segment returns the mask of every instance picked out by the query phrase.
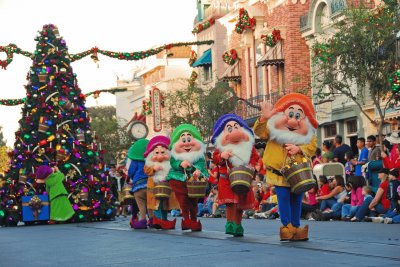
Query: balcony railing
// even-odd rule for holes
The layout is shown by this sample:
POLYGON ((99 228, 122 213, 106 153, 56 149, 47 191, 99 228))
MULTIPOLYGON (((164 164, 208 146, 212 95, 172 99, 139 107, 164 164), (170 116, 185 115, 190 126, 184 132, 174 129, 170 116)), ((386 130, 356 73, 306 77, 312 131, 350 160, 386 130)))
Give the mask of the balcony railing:
POLYGON ((258 106, 258 107, 262 104, 261 103, 266 101, 269 102, 274 105, 280 97, 282 95, 278 92, 274 92, 266 95, 259 95, 255 97, 250 98, 245 101, 239 101, 235 109, 235 113, 240 116, 245 120, 254 118, 260 116, 261 112, 258 108, 257 108, 253 106, 258 106))
POLYGON ((218 1, 212 1, 211 5, 205 10, 205 18, 212 17, 221 17, 227 14, 231 11, 232 11, 234 7, 233 6, 232 1, 226 0, 222 0, 218 1))

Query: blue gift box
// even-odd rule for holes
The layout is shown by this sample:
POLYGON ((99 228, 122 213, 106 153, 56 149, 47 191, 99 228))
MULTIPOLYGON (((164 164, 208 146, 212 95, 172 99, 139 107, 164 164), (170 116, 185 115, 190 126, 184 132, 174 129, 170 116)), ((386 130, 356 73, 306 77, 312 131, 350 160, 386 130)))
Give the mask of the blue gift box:
POLYGON ((50 217, 49 200, 48 195, 36 195, 32 196, 23 196, 22 199, 22 210, 23 220, 24 222, 35 221, 46 221, 50 219, 50 217))

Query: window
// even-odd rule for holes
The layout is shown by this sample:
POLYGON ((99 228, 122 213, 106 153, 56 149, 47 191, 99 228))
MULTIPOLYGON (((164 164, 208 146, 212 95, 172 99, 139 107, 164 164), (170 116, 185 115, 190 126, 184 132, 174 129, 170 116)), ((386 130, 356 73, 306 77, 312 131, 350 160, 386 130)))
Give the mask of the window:
POLYGON ((334 124, 329 124, 325 126, 324 127, 324 135, 326 138, 329 137, 333 137, 337 135, 337 130, 336 123, 332 123, 334 124))
POLYGON ((204 65, 203 69, 204 77, 204 81, 208 81, 212 79, 212 65, 204 65))
POLYGON ((357 134, 357 120, 355 119, 351 120, 350 120, 346 122, 347 130, 347 134, 357 134))
POLYGON ((385 135, 386 135, 392 132, 391 128, 391 124, 389 124, 385 123, 383 126, 382 132, 384 136, 385 135))

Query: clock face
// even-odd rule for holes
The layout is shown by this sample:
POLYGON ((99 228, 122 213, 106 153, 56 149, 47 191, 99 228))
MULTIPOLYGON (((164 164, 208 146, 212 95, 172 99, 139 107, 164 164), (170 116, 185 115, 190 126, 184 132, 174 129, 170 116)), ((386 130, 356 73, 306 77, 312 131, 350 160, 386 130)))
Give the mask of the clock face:
POLYGON ((130 129, 132 135, 136 140, 144 138, 146 138, 148 134, 148 129, 147 125, 142 122, 138 121, 136 122, 134 122, 131 127, 131 131, 130 129))

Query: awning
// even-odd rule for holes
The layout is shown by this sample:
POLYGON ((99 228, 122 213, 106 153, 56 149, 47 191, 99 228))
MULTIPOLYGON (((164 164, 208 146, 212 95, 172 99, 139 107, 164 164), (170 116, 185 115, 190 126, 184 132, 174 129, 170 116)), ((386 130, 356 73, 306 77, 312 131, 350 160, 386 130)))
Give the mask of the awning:
POLYGON ((229 66, 225 71, 221 77, 221 80, 224 81, 236 81, 240 82, 241 80, 239 64, 239 60, 237 60, 234 64, 229 66))
POLYGON ((200 67, 206 65, 210 65, 212 64, 212 60, 211 49, 207 49, 200 58, 193 63, 192 67, 200 67))
POLYGON ((257 62, 257 66, 262 66, 275 65, 284 64, 284 58, 282 42, 278 42, 274 47, 270 48, 262 58, 257 62))

